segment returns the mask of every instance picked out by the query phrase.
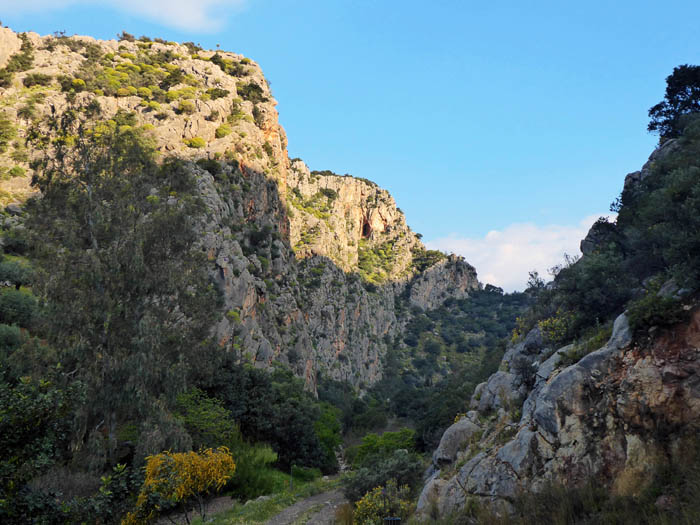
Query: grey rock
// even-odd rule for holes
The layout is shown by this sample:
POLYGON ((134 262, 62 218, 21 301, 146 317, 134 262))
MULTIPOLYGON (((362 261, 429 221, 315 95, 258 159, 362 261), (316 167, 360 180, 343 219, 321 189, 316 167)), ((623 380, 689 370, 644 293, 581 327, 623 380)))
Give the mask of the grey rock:
POLYGON ((437 466, 443 465, 454 461, 458 452, 469 442, 473 435, 479 431, 481 428, 468 418, 462 418, 447 429, 444 433, 436 450, 433 455, 433 463, 437 466))
POLYGON ((632 333, 629 325, 629 321, 625 312, 616 318, 613 325, 613 331, 611 337, 607 343, 606 346, 617 349, 621 349, 626 347, 632 342, 632 333))
POLYGON ((508 372, 498 371, 490 377, 486 384, 480 391, 480 398, 478 401, 478 412, 485 413, 509 405, 516 403, 520 400, 522 395, 519 389, 521 383, 518 377, 508 372))
POLYGON ((23 209, 21 205, 16 203, 11 203, 5 207, 5 211, 9 213, 12 216, 18 216, 22 215, 23 211, 23 209))

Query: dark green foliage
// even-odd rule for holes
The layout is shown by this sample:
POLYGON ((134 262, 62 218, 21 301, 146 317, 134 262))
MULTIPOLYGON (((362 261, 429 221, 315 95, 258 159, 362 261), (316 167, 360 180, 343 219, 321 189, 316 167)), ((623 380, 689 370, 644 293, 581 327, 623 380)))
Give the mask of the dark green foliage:
POLYGON ((293 465, 291 469, 291 473, 292 477, 296 480, 309 482, 321 477, 321 471, 318 469, 301 467, 293 465))
POLYGON ((13 289, 5 289, 0 292, 0 323, 11 324, 16 324, 25 328, 30 327, 37 310, 37 301, 32 295, 24 291, 13 289))
POLYGON ((685 64, 674 68, 673 73, 666 78, 667 85, 664 100, 649 109, 650 122, 647 131, 659 133, 661 139, 663 140, 680 136, 685 122, 685 117, 690 114, 700 112, 700 66, 693 66, 685 64))
POLYGON ((389 480, 395 479, 398 486, 407 485, 415 491, 421 482, 424 466, 421 458, 417 454, 401 449, 394 451, 388 455, 380 454, 367 457, 356 470, 355 472, 343 480, 343 491, 347 498, 354 502, 359 500, 369 491, 379 486, 385 486, 389 480))
POLYGON ((343 441, 341 435, 342 426, 340 420, 342 413, 339 409, 327 403, 320 403, 320 415, 314 424, 314 429, 324 453, 323 464, 321 465, 323 472, 334 472, 338 470, 338 463, 335 453, 343 441))
POLYGON ((326 197, 330 200, 335 200, 338 196, 337 192, 334 190, 330 188, 321 188, 319 191, 326 197))
POLYGON ((442 260, 446 259, 446 255, 444 253, 437 250, 427 250, 421 247, 412 249, 412 265, 419 273, 434 265, 442 260))
POLYGON ((179 84, 183 82, 184 78, 184 74, 180 68, 170 71, 168 74, 160 83, 159 86, 162 90, 167 91, 172 87, 179 84))
POLYGON ((188 49, 191 54, 195 54, 201 51, 203 51, 203 48, 198 44, 193 43, 195 42, 184 42, 183 45, 188 48, 188 49))
POLYGON ((621 196, 621 207, 618 219, 618 226, 625 235, 629 262, 632 271, 641 279, 665 269, 676 279, 679 285, 693 289, 700 285, 700 176, 700 116, 695 115, 689 118, 675 150, 655 162, 650 175, 636 185, 625 188, 621 196))
POLYGON ((263 149, 269 158, 274 156, 274 151, 271 144, 267 141, 265 141, 263 145, 263 149))
POLYGON ((176 402, 176 414, 182 421, 192 440, 194 451, 203 448, 214 448, 224 445, 233 450, 241 439, 240 432, 229 411, 224 408, 221 401, 207 397, 201 390, 193 389, 178 395, 176 402))
POLYGON ((216 87, 218 88, 211 88, 206 91, 207 95, 208 93, 213 101, 219 98, 223 98, 227 97, 230 93, 229 91, 221 88, 216 87))
POLYGON ((19 327, 15 325, 0 324, 0 362, 4 362, 6 357, 7 356, 22 344, 23 338, 19 327))
POLYGON ((222 173, 222 166, 220 162, 216 160, 212 159, 203 159, 196 160, 197 165, 203 169, 207 171, 216 178, 222 173))
POLYGON ((24 264, 15 260, 6 260, 0 260, 0 282, 11 283, 18 291, 21 286, 28 286, 31 282, 33 273, 28 264, 24 264))
POLYGON ((204 386, 209 394, 222 400, 225 408, 230 411, 234 420, 238 422, 243 435, 255 442, 269 443, 278 455, 278 466, 284 470, 288 470, 292 464, 302 466, 323 468, 325 464, 325 453, 314 426, 320 417, 320 410, 312 396, 304 390, 303 382, 292 375, 290 371, 278 368, 271 372, 234 364, 232 360, 228 360, 217 370, 213 381, 204 386))
POLYGON ((622 307, 631 296, 632 289, 636 282, 629 274, 623 263, 623 258, 619 250, 612 244, 584 257, 581 261, 561 269, 555 278, 555 289, 552 300, 552 307, 554 311, 561 309, 568 312, 575 312, 570 329, 570 336, 578 336, 583 328, 599 322, 605 322, 620 312, 622 307))
POLYGON ((129 468, 124 465, 116 465, 109 473, 101 477, 101 484, 98 491, 92 496, 85 498, 77 498, 70 501, 67 506, 68 510, 62 509, 68 514, 66 522, 77 523, 83 523, 96 522, 107 525, 112 524, 120 524, 122 519, 133 507, 135 496, 143 482, 143 472, 139 469, 129 468))
POLYGON ((629 304, 628 311, 630 326, 634 331, 645 331, 654 326, 668 326, 686 320, 690 313, 683 308, 684 304, 683 300, 679 298, 658 295, 661 283, 658 279, 645 290, 644 295, 636 299, 629 304))
POLYGON ((13 125, 9 118, 4 113, 0 113, 0 154, 6 152, 10 143, 16 136, 16 129, 13 125))
MULTIPOLYGON (((228 60, 223 58, 219 53, 215 53, 211 58, 210 61, 220 67, 222 71, 232 76, 237 77, 242 77, 248 74, 247 68, 240 62, 233 60, 228 60)), ((239 92, 240 95, 240 89, 239 92)))
POLYGON ((34 291, 46 302, 43 331, 52 343, 62 350, 61 363, 77 371, 87 385, 91 402, 84 412, 84 429, 106 426, 108 455, 116 451, 116 430, 120 422, 151 418, 168 421, 157 414, 155 399, 173 400, 187 379, 188 370, 215 365, 208 357, 210 323, 215 319, 219 296, 209 281, 202 253, 194 247, 198 238, 194 223, 204 210, 191 170, 181 162, 167 161, 160 165, 155 162, 153 145, 134 128, 101 125, 96 133, 87 133, 82 122, 63 119, 57 132, 78 137, 72 148, 58 141, 39 167, 33 183, 43 196, 27 203, 27 224, 37 270, 34 291))
POLYGON ((264 115, 263 113, 256 104, 253 107, 252 113, 253 119, 256 125, 261 129, 264 123, 264 115))
POLYGON ((263 89, 256 82, 251 81, 245 84, 241 84, 236 87, 238 95, 245 100, 252 102, 255 104, 269 101, 267 97, 265 97, 263 89))
POLYGON ((394 451, 403 449, 409 451, 415 451, 415 431, 405 428, 395 432, 384 432, 382 435, 371 433, 364 436, 360 444, 347 451, 347 455, 351 460, 354 466, 357 467, 364 465, 374 456, 389 457, 394 451))
POLYGON ((52 76, 40 73, 31 73, 26 76, 23 80, 24 87, 30 87, 38 85, 41 86, 47 86, 51 84, 53 78, 52 76))
POLYGON ((13 381, 1 374, 0 379, 0 521, 7 523, 17 522, 24 519, 22 515, 25 504, 21 503, 28 495, 26 485, 33 477, 43 472, 66 453, 71 423, 71 413, 83 395, 80 383, 73 383, 65 388, 58 387, 54 382, 45 380, 35 381, 29 378, 13 381))
POLYGON ((126 32, 127 31, 122 31, 121 33, 117 34, 117 39, 120 41, 135 42, 136 39, 134 35, 126 32))

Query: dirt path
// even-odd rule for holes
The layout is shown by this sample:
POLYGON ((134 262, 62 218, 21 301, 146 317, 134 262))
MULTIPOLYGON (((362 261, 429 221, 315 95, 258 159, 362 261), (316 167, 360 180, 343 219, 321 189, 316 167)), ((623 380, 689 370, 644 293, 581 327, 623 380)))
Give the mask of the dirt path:
POLYGON ((304 524, 313 525, 332 525, 334 521, 335 511, 337 507, 346 502, 344 495, 338 490, 333 490, 325 493, 321 493, 301 501, 285 509, 277 515, 269 520, 266 525, 300 525, 304 524))

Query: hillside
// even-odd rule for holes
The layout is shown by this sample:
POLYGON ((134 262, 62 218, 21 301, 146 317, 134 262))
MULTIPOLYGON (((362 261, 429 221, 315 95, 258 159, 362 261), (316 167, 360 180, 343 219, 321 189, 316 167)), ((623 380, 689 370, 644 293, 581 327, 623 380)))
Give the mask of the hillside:
POLYGON ((18 35, 1 27, 2 54, 0 65, 22 64, 5 77, 0 104, 10 137, 0 156, 4 174, 0 187, 5 203, 26 198, 32 191, 30 165, 38 152, 27 149, 23 140, 33 133, 46 133, 47 122, 71 107, 95 107, 95 120, 140 127, 154 140, 160 156, 203 161, 192 165, 211 216, 202 233, 202 246, 211 265, 210 272, 224 292, 223 316, 215 328, 222 351, 236 351, 240 359, 266 368, 275 360, 289 365, 314 389, 317 372, 367 386, 381 378, 385 341, 393 338, 405 320, 397 319, 394 303, 398 295, 409 293, 410 303, 428 310, 439 306, 448 297, 463 298, 478 287, 475 271, 461 259, 428 252, 408 226, 390 194, 368 181, 326 172, 311 172, 302 161, 288 159, 286 134, 278 122, 276 103, 258 64, 240 55, 159 41, 97 41, 88 37, 41 37, 32 33, 18 35))
POLYGON ((697 519, 697 431, 700 420, 698 378, 698 310, 697 205, 700 121, 695 113, 674 122, 675 138, 664 137, 643 168, 626 176, 621 196, 612 206, 619 214, 616 223, 598 220, 581 244, 583 258, 566 260, 548 286, 535 275, 530 282, 530 292, 538 298, 522 318, 498 370, 472 391, 469 410, 445 432, 435 452, 417 508, 423 515, 450 517, 456 523, 495 522, 507 515, 517 523, 535 523, 553 520, 564 523, 666 523, 669 517, 690 523, 697 519))

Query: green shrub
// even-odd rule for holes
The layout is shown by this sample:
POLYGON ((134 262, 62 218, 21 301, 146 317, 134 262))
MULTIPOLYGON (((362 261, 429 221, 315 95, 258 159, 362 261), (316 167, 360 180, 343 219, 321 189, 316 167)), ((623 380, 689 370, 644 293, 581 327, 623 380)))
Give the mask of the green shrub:
POLYGON ((366 493, 379 486, 385 486, 391 479, 396 480, 398 485, 407 485, 411 490, 415 490, 422 481, 423 463, 420 457, 414 453, 410 453, 405 450, 396 450, 389 456, 373 456, 371 460, 366 461, 364 465, 343 480, 343 491, 347 498, 354 502, 362 498, 366 493))
POLYGON ((161 107, 160 103, 159 103, 155 101, 148 101, 145 107, 150 111, 160 111, 161 107))
POLYGON ((0 358, 8 355, 22 344, 22 335, 19 327, 15 325, 0 324, 0 358))
POLYGON ((47 86, 51 84, 53 76, 40 73, 31 73, 26 76, 23 80, 24 87, 30 87, 38 85, 41 86, 47 86))
POLYGON ((267 155, 267 156, 271 158, 274 157, 274 151, 272 145, 268 142, 270 141, 265 141, 263 145, 263 149, 267 155))
POLYGON ((192 114, 196 112, 196 107, 193 101, 185 99, 187 100, 181 100, 178 105, 177 112, 183 114, 192 114))
POLYGON ((32 270, 25 264, 23 264, 14 260, 3 260, 0 264, 0 281, 4 282, 8 282, 16 287, 17 291, 22 286, 30 284, 32 279, 32 270))
POLYGON ((16 324, 25 328, 30 326, 37 310, 37 301, 33 296, 23 291, 12 289, 5 289, 0 294, 0 322, 7 324, 16 324))
POLYGON ((247 500, 271 493, 282 488, 279 486, 280 472, 272 468, 278 457, 272 448, 265 444, 253 444, 243 443, 232 450, 236 463, 236 473, 226 486, 226 490, 238 499, 247 500))
POLYGON ((206 91, 206 93, 210 96, 212 100, 215 100, 219 98, 223 98, 227 97, 230 93, 230 91, 221 88, 215 87, 217 88, 211 88, 206 91))
POLYGON ((319 191, 326 197, 330 200, 335 200, 338 196, 337 192, 334 190, 330 188, 321 188, 319 191))
POLYGON ((415 431, 405 428, 395 432, 385 432, 380 435, 372 433, 368 434, 362 438, 362 443, 355 448, 353 463, 356 466, 361 466, 370 459, 375 456, 388 456, 396 450, 404 449, 410 451, 415 450, 415 431))
POLYGON ((654 326, 667 326, 684 321, 688 317, 688 313, 683 307, 683 300, 673 297, 663 297, 658 295, 661 279, 656 279, 645 292, 643 296, 634 300, 629 304, 628 311, 628 315, 630 326, 634 331, 645 331, 654 326))
POLYGON ((17 132, 11 121, 4 113, 0 113, 0 154, 6 152, 10 143, 16 136, 17 132))
POLYGON ((253 120, 257 127, 262 128, 262 127, 264 123, 264 116, 263 112, 259 109, 257 105, 254 105, 252 112, 253 120))
POLYGON ((369 524, 382 523, 385 517, 399 518, 399 520, 406 520, 412 512, 411 494, 410 488, 405 485, 399 488, 394 479, 388 481, 385 487, 381 486, 374 488, 366 493, 357 503, 353 518, 353 522, 359 524, 369 524))
POLYGON ((314 429, 325 455, 323 463, 320 468, 326 473, 338 472, 338 462, 335 454, 342 441, 341 433, 342 427, 340 420, 342 413, 339 409, 327 403, 321 403, 320 407, 321 411, 320 416, 314 424, 314 429))
POLYGON ((262 88, 255 82, 252 81, 245 84, 240 84, 236 86, 237 94, 243 99, 254 103, 255 104, 268 101, 268 98, 264 96, 264 92, 262 88))
POLYGON ((25 169, 19 166, 15 166, 9 170, 9 175, 12 177, 21 177, 25 175, 25 169))
POLYGON ((190 139, 184 139, 183 141, 188 147, 197 149, 205 147, 207 143, 206 142, 202 137, 194 137, 190 139))
POLYGON ((215 135, 217 139, 219 138, 223 138, 231 134, 232 130, 230 126, 226 124, 223 124, 217 128, 215 132, 215 135))
POLYGON ((309 468, 301 467, 296 465, 292 465, 291 472, 292 477, 297 480, 308 482, 313 481, 321 477, 321 471, 316 468, 309 468))

